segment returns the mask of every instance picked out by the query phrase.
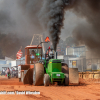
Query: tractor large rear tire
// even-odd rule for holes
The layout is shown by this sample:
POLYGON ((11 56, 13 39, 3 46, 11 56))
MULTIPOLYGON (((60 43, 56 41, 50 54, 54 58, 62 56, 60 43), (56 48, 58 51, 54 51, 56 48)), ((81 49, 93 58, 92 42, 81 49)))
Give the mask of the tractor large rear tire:
POLYGON ((65 74, 65 81, 64 85, 67 86, 69 85, 69 74, 65 74))
POLYGON ((62 66, 62 71, 65 75, 64 85, 67 86, 69 85, 69 69, 67 64, 65 63, 63 63, 62 66))
POLYGON ((44 86, 49 86, 50 82, 50 79, 48 74, 44 74, 44 78, 43 83, 44 81, 44 86))
POLYGON ((37 63, 34 65, 33 76, 33 82, 34 86, 36 86, 43 85, 43 81, 44 73, 44 68, 43 64, 37 63))
POLYGON ((63 63, 62 66, 62 72, 66 74, 69 74, 69 69, 67 64, 63 63))

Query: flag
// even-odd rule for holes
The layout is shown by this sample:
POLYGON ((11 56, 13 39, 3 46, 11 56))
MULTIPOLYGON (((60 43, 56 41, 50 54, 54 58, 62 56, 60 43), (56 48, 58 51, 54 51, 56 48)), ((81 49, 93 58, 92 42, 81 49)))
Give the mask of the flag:
POLYGON ((49 37, 46 37, 45 42, 50 42, 50 41, 49 37))
POLYGON ((22 55, 22 51, 20 50, 19 50, 16 55, 17 60, 18 59, 21 59, 22 55))

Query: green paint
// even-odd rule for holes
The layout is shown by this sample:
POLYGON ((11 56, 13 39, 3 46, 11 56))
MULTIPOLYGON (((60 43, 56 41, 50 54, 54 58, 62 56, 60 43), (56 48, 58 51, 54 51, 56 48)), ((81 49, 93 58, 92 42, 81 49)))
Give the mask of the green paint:
POLYGON ((7 75, 10 76, 10 74, 7 75))
POLYGON ((36 56, 39 56, 40 54, 41 53, 36 53, 36 56))
POLYGON ((65 78, 65 74, 63 73, 62 73, 61 69, 62 71, 61 66, 62 68, 61 60, 55 59, 50 59, 47 65, 46 60, 44 60, 45 64, 44 62, 44 67, 47 74, 49 74, 51 83, 55 82, 54 81, 58 82, 59 80, 62 84, 63 83, 65 78))

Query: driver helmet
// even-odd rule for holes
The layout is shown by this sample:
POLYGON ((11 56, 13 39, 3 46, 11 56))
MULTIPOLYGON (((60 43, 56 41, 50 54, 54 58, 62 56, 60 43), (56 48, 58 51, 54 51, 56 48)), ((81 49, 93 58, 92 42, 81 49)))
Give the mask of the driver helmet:
POLYGON ((53 58, 53 51, 50 51, 49 54, 50 57, 53 58))

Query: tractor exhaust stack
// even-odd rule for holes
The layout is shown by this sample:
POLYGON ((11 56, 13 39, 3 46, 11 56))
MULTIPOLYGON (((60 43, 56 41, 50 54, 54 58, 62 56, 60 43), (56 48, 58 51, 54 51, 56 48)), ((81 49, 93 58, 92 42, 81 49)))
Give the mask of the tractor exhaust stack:
POLYGON ((54 57, 54 59, 57 59, 57 52, 55 52, 54 57))

